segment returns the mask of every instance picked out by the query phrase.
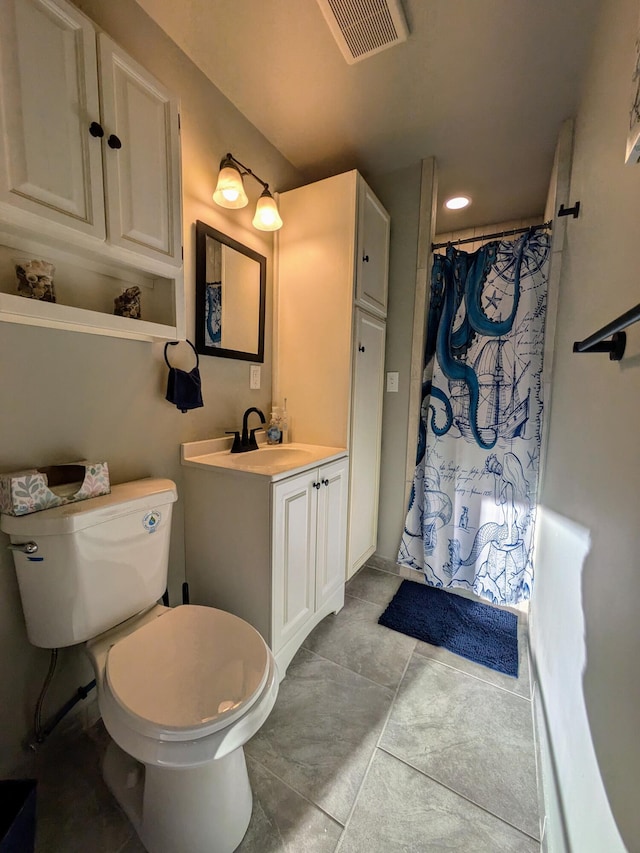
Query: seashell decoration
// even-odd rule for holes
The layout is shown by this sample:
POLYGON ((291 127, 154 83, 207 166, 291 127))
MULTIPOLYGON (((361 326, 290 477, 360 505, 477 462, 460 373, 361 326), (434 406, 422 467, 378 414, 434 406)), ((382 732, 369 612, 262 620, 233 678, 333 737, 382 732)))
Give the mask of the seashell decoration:
POLYGON ((26 260, 16 260, 15 267, 18 285, 18 293, 22 296, 42 301, 55 303, 56 301, 53 279, 55 268, 53 264, 47 261, 34 259, 26 260))
POLYGON ((124 290, 121 295, 114 299, 114 314, 120 316, 135 319, 141 319, 141 289, 137 286, 133 286, 124 290))

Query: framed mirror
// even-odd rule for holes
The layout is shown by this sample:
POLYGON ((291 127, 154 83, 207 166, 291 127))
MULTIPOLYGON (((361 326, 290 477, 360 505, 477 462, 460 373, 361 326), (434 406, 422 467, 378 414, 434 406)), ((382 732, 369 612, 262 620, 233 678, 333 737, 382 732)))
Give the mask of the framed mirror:
POLYGON ((265 293, 266 289, 266 258, 202 222, 196 221, 196 349, 199 354, 260 362, 264 361, 265 293))

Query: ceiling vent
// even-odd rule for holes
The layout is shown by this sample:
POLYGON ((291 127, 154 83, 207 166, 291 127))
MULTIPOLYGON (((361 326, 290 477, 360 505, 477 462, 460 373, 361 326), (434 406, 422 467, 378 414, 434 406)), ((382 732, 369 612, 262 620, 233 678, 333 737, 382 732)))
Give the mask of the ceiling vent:
POLYGON ((325 18, 338 45, 347 62, 352 64, 408 39, 408 29, 402 8, 399 0, 317 0, 325 18))

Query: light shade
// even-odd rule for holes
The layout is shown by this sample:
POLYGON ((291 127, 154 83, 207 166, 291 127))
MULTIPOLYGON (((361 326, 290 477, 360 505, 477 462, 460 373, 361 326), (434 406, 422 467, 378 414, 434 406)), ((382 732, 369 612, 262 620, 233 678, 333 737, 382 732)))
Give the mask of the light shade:
POLYGON ((445 201, 445 207, 451 210, 455 210, 462 209, 466 207, 471 203, 471 199, 466 196, 458 196, 456 197, 452 197, 445 201))
POLYGON ((255 214, 252 223, 256 229, 266 231, 274 231, 280 229, 283 224, 275 200, 266 187, 257 202, 255 214))
POLYGON ((232 161, 226 158, 221 163, 221 165, 216 188, 213 194, 213 200, 219 205, 225 208, 232 209, 236 209, 244 207, 248 204, 248 200, 244 187, 242 176, 239 170, 232 161))

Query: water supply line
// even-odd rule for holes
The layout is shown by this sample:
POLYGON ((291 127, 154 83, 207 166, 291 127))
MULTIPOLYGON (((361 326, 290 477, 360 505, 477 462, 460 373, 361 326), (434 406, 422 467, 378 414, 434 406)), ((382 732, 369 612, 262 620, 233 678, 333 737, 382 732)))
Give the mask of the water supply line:
POLYGON ((76 692, 49 720, 44 726, 42 722, 42 710, 45 698, 54 675, 58 659, 58 648, 53 648, 51 652, 49 668, 37 701, 34 714, 34 731, 35 739, 28 745, 33 752, 41 745, 59 723, 79 701, 85 699, 96 685, 96 680, 94 679, 86 685, 77 688, 76 692))

